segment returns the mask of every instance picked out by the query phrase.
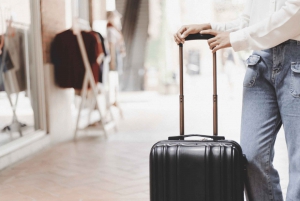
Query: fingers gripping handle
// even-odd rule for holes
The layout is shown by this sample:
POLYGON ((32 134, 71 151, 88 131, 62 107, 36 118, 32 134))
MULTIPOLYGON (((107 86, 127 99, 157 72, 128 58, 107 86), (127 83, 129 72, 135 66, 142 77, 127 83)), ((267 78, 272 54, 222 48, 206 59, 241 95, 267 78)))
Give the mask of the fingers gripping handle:
POLYGON ((198 33, 196 34, 192 34, 188 35, 185 39, 186 41, 191 40, 207 40, 216 36, 208 34, 202 34, 198 33))
MULTIPOLYGON (((213 53, 213 135, 216 136, 218 135, 218 107, 217 88, 217 80, 216 57, 216 53, 213 53)), ((180 76, 180 93, 179 97, 180 107, 180 135, 184 135, 184 105, 183 76, 183 45, 179 44, 179 64, 180 70, 179 68, 180 76)), ((210 35, 192 34, 187 37, 186 36, 186 40, 201 40, 208 39, 213 37, 215 36, 210 35), (193 39, 190 38, 192 37, 193 39)))

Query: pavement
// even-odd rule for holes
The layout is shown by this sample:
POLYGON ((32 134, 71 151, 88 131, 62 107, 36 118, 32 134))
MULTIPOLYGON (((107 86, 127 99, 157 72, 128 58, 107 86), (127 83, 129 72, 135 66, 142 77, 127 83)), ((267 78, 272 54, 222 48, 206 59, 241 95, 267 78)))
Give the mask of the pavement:
MULTIPOLYGON (((162 95, 156 92, 127 92, 120 94, 120 102, 124 115, 124 119, 119 119, 118 133, 110 133, 108 139, 104 139, 102 135, 89 135, 88 133, 76 142, 69 142, 57 145, 43 152, 33 156, 5 170, 0 173, 0 200, 43 200, 73 200, 84 201, 88 200, 111 201, 135 201, 149 200, 149 181, 148 158, 151 145, 160 140, 165 140, 168 136, 179 135, 179 99, 178 94, 168 95, 162 95)), ((185 76, 185 134, 212 134, 212 91, 211 76, 205 74, 201 76, 185 76)), ((242 91, 243 69, 233 74, 220 73, 218 82, 219 98, 219 134, 229 139, 239 142, 242 91)), ((278 134, 275 146, 276 151, 274 165, 278 169, 281 179, 281 184, 284 194, 286 194, 288 179, 288 162, 284 134, 282 130, 278 134)), ((118 118, 118 112, 115 110, 114 114, 118 118)))

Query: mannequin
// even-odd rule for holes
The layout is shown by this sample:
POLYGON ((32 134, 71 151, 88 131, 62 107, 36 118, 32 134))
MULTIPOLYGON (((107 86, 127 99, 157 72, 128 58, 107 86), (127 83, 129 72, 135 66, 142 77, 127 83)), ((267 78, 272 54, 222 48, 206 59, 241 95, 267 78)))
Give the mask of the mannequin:
POLYGON ((124 39, 121 30, 122 29, 121 22, 121 15, 118 11, 114 10, 116 11, 108 11, 107 14, 107 40, 108 40, 111 59, 110 63, 109 84, 110 86, 112 91, 114 91, 115 95, 112 105, 116 106, 119 110, 121 118, 123 118, 122 110, 121 109, 118 101, 119 83, 119 78, 123 73, 123 59, 126 55, 124 39))
POLYGON ((123 70, 123 59, 126 55, 124 39, 121 31, 122 27, 121 22, 121 15, 118 11, 114 10, 116 11, 108 11, 107 14, 107 21, 108 19, 107 28, 107 37, 109 45, 110 53, 111 55, 110 70, 117 71, 121 74, 122 74, 123 70))

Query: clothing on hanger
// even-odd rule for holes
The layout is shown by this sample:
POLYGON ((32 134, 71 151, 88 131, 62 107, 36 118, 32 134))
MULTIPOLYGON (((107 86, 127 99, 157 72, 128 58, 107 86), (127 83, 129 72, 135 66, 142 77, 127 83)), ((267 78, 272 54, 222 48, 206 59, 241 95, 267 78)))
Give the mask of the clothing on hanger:
MULTIPOLYGON (((54 65, 55 75, 55 79, 56 83, 59 87, 66 88, 82 89, 82 86, 85 73, 85 69, 77 38, 71 29, 70 29, 56 35, 52 43, 51 50, 51 60, 54 65)), ((96 37, 93 33, 89 32, 81 31, 82 36, 87 54, 92 70, 95 82, 98 82, 99 66, 97 59, 99 55, 103 52, 102 48, 100 49, 96 37)))
POLYGON ((94 31, 94 33, 96 33, 100 39, 101 45, 104 55, 104 59, 103 58, 101 64, 100 62, 99 71, 99 79, 98 79, 101 84, 103 81, 103 71, 104 61, 105 58, 108 54, 106 45, 104 37, 98 32, 94 31))
MULTIPOLYGON (((3 54, 0 54, 0 92, 3 91, 5 91, 3 77, 3 70, 5 63, 3 66, 2 64, 3 54)), ((3 52, 3 48, 0 48, 0 52, 3 52)))
POLYGON ((4 36, 2 35, 0 35, 0 55, 1 55, 3 51, 2 50, 4 43, 4 36))
POLYGON ((104 54, 100 56, 103 58, 101 58, 101 62, 98 62, 99 66, 98 80, 101 84, 102 83, 102 79, 103 63, 104 59, 106 56, 104 49, 103 50, 104 44, 102 42, 101 37, 102 37, 100 33, 93 31, 92 32, 95 36, 97 38, 98 48, 102 51, 100 52, 104 54))
POLYGON ((5 47, 7 51, 6 58, 7 56, 7 60, 6 71, 4 68, 4 71, 3 76, 5 81, 4 84, 8 93, 9 94, 16 93, 21 91, 25 91, 27 89, 26 84, 26 75, 25 58, 24 35, 24 31, 19 29, 14 28, 13 33, 14 34, 8 34, 5 38, 5 47))
POLYGON ((23 49, 20 49, 22 50, 7 47, 9 43, 10 39, 6 39, 5 41, 6 41, 2 49, 2 53, 0 56, 0 91, 5 91, 9 94, 15 93, 26 90, 26 76, 24 62, 24 58, 23 49), (14 56, 15 62, 13 62, 10 51, 11 52, 12 52, 14 56), (13 64, 16 63, 17 65, 13 64))
POLYGON ((100 37, 98 33, 94 31, 89 32, 92 33, 95 37, 96 38, 98 47, 97 46, 99 54, 97 59, 97 63, 99 64, 102 63, 103 59, 102 61, 98 61, 99 57, 103 56, 104 54, 102 56, 103 51, 102 44, 100 37))
POLYGON ((11 59, 10 54, 7 50, 4 43, 2 50, 2 54, 0 56, 0 65, 3 65, 1 70, 2 70, 3 73, 14 68, 14 66, 11 59), (4 56, 4 54, 5 49, 6 49, 6 53, 4 56))
POLYGON ((107 48, 105 44, 105 40, 103 36, 98 32, 94 32, 98 34, 100 38, 103 51, 105 56, 107 56, 108 52, 107 53, 107 48))

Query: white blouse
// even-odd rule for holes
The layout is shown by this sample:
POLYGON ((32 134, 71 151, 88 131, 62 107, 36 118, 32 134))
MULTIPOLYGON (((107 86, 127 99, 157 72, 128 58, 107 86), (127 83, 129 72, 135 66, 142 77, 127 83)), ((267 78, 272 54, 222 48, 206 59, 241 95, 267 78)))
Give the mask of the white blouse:
POLYGON ((236 20, 224 23, 211 23, 212 29, 220 31, 230 31, 230 41, 234 51, 249 50, 259 50, 271 48, 287 40, 292 39, 300 41, 300 0, 246 0, 246 6, 243 14, 236 20))

